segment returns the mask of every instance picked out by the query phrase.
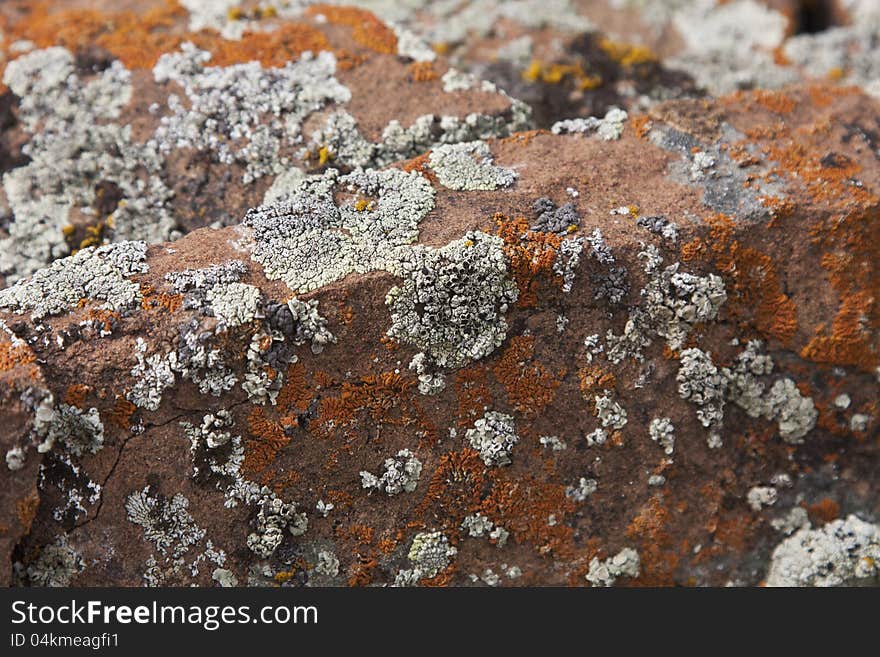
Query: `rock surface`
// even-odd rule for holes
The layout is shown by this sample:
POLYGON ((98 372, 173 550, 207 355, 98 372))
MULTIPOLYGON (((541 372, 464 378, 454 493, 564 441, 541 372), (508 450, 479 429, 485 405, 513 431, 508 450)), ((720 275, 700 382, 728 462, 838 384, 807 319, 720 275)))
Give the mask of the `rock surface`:
MULTIPOLYGON (((492 24, 458 33, 450 17, 384 8, 392 28, 361 8, 243 5, 192 1, 114 4, 114 21, 66 2, 4 7, 3 202, 8 208, 0 254, 8 285, 0 293, 0 446, 7 459, 0 491, 0 579, 14 585, 725 585, 876 584, 880 517, 880 274, 880 104, 854 70, 830 80, 798 67, 786 87, 705 96, 699 73, 677 64, 689 52, 684 44, 627 70, 592 29, 619 30, 627 11, 610 4, 582 26, 560 2, 561 24, 528 24, 528 3, 468 3, 492 24), (554 106, 551 93, 535 92, 535 111, 501 90, 512 75, 486 65, 493 41, 510 43, 523 34, 614 70, 604 76, 644 85, 645 103, 592 93, 554 106), (412 34, 432 44, 448 41, 456 69, 412 34), (580 52, 552 30, 593 45, 580 52)), ((709 2, 701 15, 717 27, 733 5, 776 21, 766 4, 709 2)), ((650 1, 636 15, 681 25, 680 13, 659 17, 650 1)), ((787 19, 776 42, 756 45, 772 53, 794 29, 787 19)), ((738 59, 714 53, 734 71, 738 59)))

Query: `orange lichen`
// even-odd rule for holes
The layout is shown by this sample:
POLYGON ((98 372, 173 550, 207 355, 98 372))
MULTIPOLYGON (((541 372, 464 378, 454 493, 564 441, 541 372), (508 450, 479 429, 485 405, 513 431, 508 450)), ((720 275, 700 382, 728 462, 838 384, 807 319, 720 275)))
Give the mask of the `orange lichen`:
POLYGON ((539 362, 534 360, 534 336, 528 335, 514 336, 493 369, 496 378, 505 388, 509 404, 515 410, 527 417, 533 417, 542 413, 553 400, 561 381, 565 374, 565 369, 555 373, 549 371, 539 362))
POLYGON ((646 115, 639 115, 630 120, 630 125, 635 133, 640 138, 645 138, 650 131, 652 124, 650 117, 646 115))
POLYGON ((376 440, 380 439, 379 432, 383 424, 406 426, 416 424, 423 414, 413 394, 415 379, 405 378, 394 372, 385 372, 375 376, 365 376, 356 381, 347 381, 342 384, 339 396, 322 397, 318 407, 318 416, 310 426, 317 436, 327 439, 338 434, 347 439, 355 439, 362 428, 371 428, 376 440))
POLYGON ((290 442, 291 438, 285 433, 284 428, 280 423, 267 418, 265 408, 257 406, 253 409, 248 417, 248 425, 252 438, 246 441, 244 450, 245 454, 241 469, 243 475, 253 481, 268 481, 271 477, 271 473, 267 476, 266 470, 274 461, 281 450, 290 442))
POLYGON ((352 28, 352 37, 354 41, 378 53, 391 54, 397 54, 397 38, 393 30, 371 12, 367 10, 354 7, 344 7, 322 4, 310 6, 305 13, 310 16, 323 15, 330 23, 342 25, 352 28))
MULTIPOLYGON (((747 93, 747 98, 761 107, 777 114, 789 114, 796 108, 796 101, 783 91, 771 90, 756 90, 747 93)), ((746 92, 740 92, 741 95, 746 96, 746 92)))
MULTIPOLYGON (((23 344, 14 345, 9 342, 0 342, 0 372, 10 371, 20 366, 31 364, 36 360, 36 356, 30 348, 23 344)), ((36 373, 36 366, 32 368, 36 373)))
MULTIPOLYGON (((32 41, 39 47, 60 45, 74 51, 92 47, 105 49, 129 68, 152 68, 162 54, 176 50, 187 40, 212 54, 211 64, 223 66, 255 60, 267 67, 277 67, 297 58, 305 51, 333 50, 325 35, 314 26, 286 21, 269 30, 246 31, 239 40, 227 40, 214 31, 189 32, 183 28, 188 13, 174 0, 167 0, 165 4, 140 12, 123 11, 103 13, 97 10, 81 9, 51 11, 51 3, 43 2, 34 4, 25 18, 10 26, 7 43, 23 38, 32 41)), ((348 53, 335 51, 340 62, 353 61, 348 53)))
POLYGON ((456 376, 455 383, 455 390, 458 403, 458 424, 463 427, 471 424, 477 419, 482 416, 486 408, 490 407, 493 402, 493 397, 487 382, 486 369, 481 365, 476 365, 459 371, 456 376))
POLYGON ((431 151, 427 151, 421 155, 411 159, 404 163, 401 168, 406 172, 416 171, 419 173, 434 185, 437 183, 437 179, 436 174, 432 171, 428 165, 428 161, 431 153, 431 151))
POLYGON ((715 265, 728 282, 729 306, 733 315, 753 325, 755 329, 767 338, 774 338, 786 346, 797 332, 798 322, 795 304, 782 290, 782 284, 776 267, 771 257, 755 249, 743 246, 734 236, 734 223, 729 217, 720 214, 707 218, 706 223, 711 226, 709 240, 690 242, 682 247, 682 257, 685 262, 707 252, 711 254, 715 265))
POLYGON ((581 64, 545 63, 534 59, 521 74, 522 79, 529 82, 541 82, 545 84, 557 85, 568 79, 573 80, 576 87, 581 90, 589 90, 597 88, 604 82, 600 75, 587 73, 581 64))
POLYGON ((128 430, 131 425, 131 418, 137 408, 132 402, 120 396, 116 398, 113 408, 105 413, 105 417, 108 423, 119 427, 124 430, 128 430))
POLYGON ((647 47, 638 45, 613 41, 607 38, 601 38, 598 44, 600 49, 604 51, 609 57, 617 62, 622 66, 626 68, 632 68, 647 64, 656 64, 658 60, 657 56, 647 47))
POLYGON ((446 453, 441 456, 428 484, 427 493, 420 503, 417 510, 420 516, 428 518, 430 522, 444 525, 449 529, 456 533, 465 516, 475 511, 479 506, 486 479, 486 468, 477 451, 466 448, 460 451, 446 453))
POLYGON ((573 556, 572 528, 564 523, 565 516, 574 511, 575 505, 565 494, 565 486, 540 481, 530 477, 517 477, 506 480, 506 475, 501 475, 480 507, 482 513, 508 530, 517 542, 530 542, 541 555, 552 554, 558 557, 565 558, 573 556), (556 522, 550 520, 552 515, 556 522))
POLYGON ((635 583, 645 586, 655 586, 670 585, 674 583, 673 576, 680 559, 666 528, 670 522, 670 510, 664 506, 662 494, 657 494, 650 498, 640 509, 627 528, 626 535, 631 539, 639 542, 639 552, 641 564, 641 572, 635 583))
POLYGON ((168 312, 175 312, 181 308, 183 303, 183 295, 164 292, 158 292, 153 285, 141 284, 141 307, 145 310, 154 310, 163 309, 168 312))
POLYGON ((840 506, 837 502, 830 498, 825 498, 814 504, 804 505, 809 515, 811 521, 815 524, 820 526, 837 519, 840 515, 840 506))
POLYGON ((595 396, 605 390, 615 390, 616 378, 612 373, 603 370, 597 366, 589 365, 585 365, 578 370, 579 386, 584 399, 592 402, 595 396))
POLYGON ((81 409, 85 409, 85 403, 86 395, 92 390, 91 386, 83 384, 70 384, 66 390, 63 399, 64 403, 81 409))
POLYGON ((413 62, 408 67, 408 78, 413 82, 425 82, 434 80, 440 78, 431 61, 426 61, 424 62, 413 62))
POLYGON ((16 509, 17 517, 21 526, 25 532, 29 531, 36 516, 40 501, 40 496, 35 492, 33 492, 16 501, 16 509))
POLYGON ((518 306, 525 308, 536 307, 538 298, 537 290, 542 277, 558 278, 553 271, 553 265, 556 259, 562 238, 552 233, 530 230, 528 220, 523 217, 510 218, 500 213, 496 213, 493 218, 496 225, 496 233, 504 240, 504 250, 510 262, 510 270, 519 290, 518 306))

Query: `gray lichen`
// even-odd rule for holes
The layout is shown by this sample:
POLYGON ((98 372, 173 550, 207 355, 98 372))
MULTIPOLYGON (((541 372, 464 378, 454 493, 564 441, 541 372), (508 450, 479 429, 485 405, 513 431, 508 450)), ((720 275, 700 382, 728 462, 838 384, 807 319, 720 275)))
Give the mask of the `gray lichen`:
POLYGON ((518 296, 516 284, 507 276, 507 260, 502 249, 502 239, 479 232, 470 232, 462 238, 438 249, 419 249, 413 251, 413 257, 404 263, 405 279, 402 285, 393 287, 386 296, 386 304, 390 307, 392 324, 387 333, 391 337, 412 345, 425 352, 432 363, 439 367, 456 368, 492 353, 504 340, 508 326, 503 315, 518 296))
POLYGON ((9 63, 4 74, 4 81, 20 99, 20 117, 25 127, 34 134, 22 150, 31 161, 3 175, 3 187, 14 216, 7 238, 0 240, 0 271, 7 272, 10 282, 30 274, 57 258, 70 252, 63 232, 70 224, 73 213, 94 217, 98 190, 104 183, 118 187, 120 198, 110 217, 96 217, 96 221, 106 221, 114 240, 141 239, 160 241, 173 236, 174 221, 166 204, 172 194, 159 176, 162 160, 153 143, 137 144, 131 141, 131 129, 112 122, 131 97, 130 73, 117 61, 85 83, 76 75, 74 55, 63 48, 58 47, 29 52, 9 63))
POLYGON ((487 466, 503 466, 511 463, 511 453, 519 438, 516 433, 513 417, 494 411, 487 411, 484 416, 476 421, 473 427, 466 432, 465 437, 469 444, 479 452, 481 458, 487 466))
POLYGON ((59 260, 10 287, 0 291, 0 307, 19 313, 30 311, 34 320, 68 311, 84 299, 104 302, 100 307, 122 312, 141 300, 139 285, 129 279, 132 275, 148 271, 146 261, 146 244, 142 242, 123 242, 95 248, 83 249, 76 254, 59 260))
POLYGON ((555 122, 551 128, 552 134, 566 134, 596 132, 597 136, 605 141, 618 140, 623 134, 624 124, 628 117, 627 111, 614 107, 607 111, 604 117, 600 119, 595 117, 569 119, 555 122))
POLYGON ((619 552, 601 562, 596 556, 591 560, 586 578, 593 586, 611 587, 619 577, 638 577, 640 570, 640 559, 637 551, 631 548, 624 548, 619 552))
POLYGON ((440 145, 433 149, 428 158, 428 165, 436 172, 439 182, 447 188, 455 190, 493 190, 512 185, 517 176, 515 171, 494 165, 491 150, 483 140, 463 143, 440 145))
POLYGON ((149 486, 139 491, 135 491, 126 498, 125 506, 129 521, 142 527, 146 539, 155 545, 162 555, 172 558, 180 558, 205 536, 205 531, 198 526, 188 511, 189 500, 179 492, 169 498, 154 494, 149 486))
POLYGON ((766 583, 770 587, 812 586, 823 587, 862 584, 876 584, 880 575, 880 527, 862 520, 853 514, 844 519, 837 519, 818 529, 803 527, 778 545, 773 552, 766 583))
POLYGON ((447 537, 440 531, 418 533, 414 538, 408 553, 408 558, 414 568, 399 571, 395 578, 394 586, 416 586, 420 580, 432 578, 446 568, 457 553, 456 548, 450 545, 447 537))
POLYGON ((674 427, 671 421, 667 416, 662 418, 656 418, 652 419, 649 425, 649 434, 652 440, 660 445, 663 449, 665 454, 669 455, 673 454, 675 441, 674 427))
POLYGON ((304 53, 300 59, 278 68, 263 68, 258 61, 222 67, 207 67, 211 55, 186 42, 180 52, 162 55, 153 70, 156 83, 176 82, 184 89, 188 102, 185 106, 176 95, 170 94, 168 102, 171 114, 163 119, 155 137, 162 151, 185 147, 211 152, 219 162, 227 164, 240 163, 245 166, 244 183, 263 176, 279 174, 290 164, 289 158, 281 154, 285 143, 301 141, 300 129, 304 119, 327 104, 350 101, 350 91, 335 79, 336 60, 332 52, 304 53))
POLYGON ((293 196, 275 205, 257 208, 247 213, 243 223, 253 229, 254 243, 252 258, 261 264, 268 278, 282 280, 295 292, 308 292, 340 279, 351 273, 365 273, 377 270, 397 271, 406 252, 400 248, 417 240, 419 223, 434 206, 434 192, 427 180, 415 172, 408 174, 395 169, 381 171, 359 170, 342 177, 334 170, 328 171, 324 176, 306 181, 293 196), (337 187, 363 194, 374 201, 359 203, 354 201, 337 206, 333 199, 333 190, 337 187))
POLYGON ((412 492, 416 489, 422 469, 422 464, 409 449, 404 449, 399 451, 395 457, 386 459, 384 463, 384 470, 379 478, 367 471, 360 471, 362 487, 366 489, 382 491, 391 496, 404 492, 412 492))

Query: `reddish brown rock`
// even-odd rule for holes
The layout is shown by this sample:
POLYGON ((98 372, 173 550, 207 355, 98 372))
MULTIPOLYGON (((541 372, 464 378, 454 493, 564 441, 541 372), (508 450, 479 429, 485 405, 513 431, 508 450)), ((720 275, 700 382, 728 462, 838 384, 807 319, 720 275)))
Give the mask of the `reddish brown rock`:
MULTIPOLYGON (((11 558, 39 581, 38 548, 62 534, 85 566, 70 579, 78 584, 211 583, 232 573, 239 583, 471 583, 471 577, 504 584, 692 584, 757 583, 766 577, 772 547, 785 538, 771 524, 800 504, 835 504, 839 514, 877 515, 878 353, 876 298, 877 152, 870 136, 870 101, 855 90, 805 87, 662 105, 626 126, 620 141, 529 132, 489 144, 495 166, 517 172, 512 185, 489 191, 451 191, 459 172, 428 157, 398 165, 432 182, 435 206, 418 222, 419 241, 455 258, 488 240, 468 230, 499 236, 505 274, 517 288, 517 301, 477 331, 502 330, 503 342, 481 358, 453 368, 429 364, 423 383, 446 382, 436 395, 424 395, 408 363, 419 350, 440 363, 444 348, 393 326, 399 309, 385 295, 417 274, 355 273, 309 292, 335 341, 312 353, 327 337, 304 316, 292 324, 274 312, 297 291, 266 275, 300 280, 273 261, 299 252, 273 253, 258 228, 201 229, 172 244, 148 247, 144 270, 121 276, 140 291, 135 303, 107 313, 96 298, 36 322, 10 311, 1 318, 34 352, 56 408, 96 409, 103 428, 103 448, 72 459, 101 490, 100 501, 58 521, 52 516, 70 497, 71 474, 44 485, 34 526, 11 558), (183 343, 199 333, 237 380, 216 398, 194 384, 183 343), (240 438, 242 460, 227 472, 274 492, 218 513, 225 500, 235 500, 233 477, 209 470, 234 463, 229 441, 209 450, 198 429, 211 412, 206 431, 240 438), (239 283, 172 284, 177 271, 208 268, 231 260, 246 264, 239 283), (274 403, 242 388, 254 334, 260 351, 251 357, 268 388, 284 374, 274 403), (141 385, 168 370, 176 376, 153 411, 141 385), (563 291, 567 246, 584 236, 569 293, 563 291), (107 318, 109 335, 72 329, 97 311, 107 318), (707 356, 722 382, 713 384, 694 369, 695 349, 707 356), (215 286, 239 285, 240 304, 228 309, 215 286), (571 202, 575 215, 557 214, 545 200, 541 217, 532 206, 543 196, 559 207, 571 202), (622 566, 607 576, 600 561, 620 553, 622 566), (659 309, 678 302, 691 309, 673 319, 659 309), (681 278, 665 282, 660 272, 677 262, 681 278), (260 290, 260 305, 247 306, 248 284, 260 290), (628 548, 639 555, 638 578, 631 573, 628 548), (138 366, 138 337, 151 361, 138 366), (275 521, 282 529, 278 544, 267 538, 275 521), (724 301, 713 291, 713 274, 723 282, 724 301), (287 352, 279 339, 306 342, 287 352), (509 418, 517 441, 503 439, 509 418), (711 415, 723 404, 723 421, 711 415)), ((390 190, 373 197, 362 189, 335 202, 356 212, 380 213, 390 190)), ((9 474, 22 491, 33 485, 36 454, 30 446, 24 470, 9 474)), ((68 448, 60 443, 41 459, 51 470, 68 448)), ((498 171, 467 172, 466 183, 498 171)), ((406 247, 395 258, 419 257, 406 247)))

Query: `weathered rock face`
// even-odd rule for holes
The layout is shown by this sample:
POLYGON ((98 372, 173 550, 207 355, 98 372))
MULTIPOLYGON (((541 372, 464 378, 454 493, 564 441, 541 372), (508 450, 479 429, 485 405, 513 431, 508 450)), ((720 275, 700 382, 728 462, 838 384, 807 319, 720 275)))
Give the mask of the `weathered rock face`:
MULTIPOLYGON (((6 176, 44 175, 35 152, 57 135, 83 130, 86 140, 127 139, 125 147, 154 149, 156 172, 137 171, 130 203, 142 201, 157 179, 168 188, 167 209, 182 237, 173 242, 101 232, 100 241, 20 278, 0 293, 0 446, 6 456, 0 518, 4 580, 21 585, 643 584, 872 584, 878 581, 880 338, 878 103, 859 89, 826 83, 656 104, 639 116, 572 117, 548 131, 515 132, 528 111, 505 94, 435 62, 412 64, 395 53, 406 40, 366 14, 332 8, 310 9, 300 28, 323 34, 331 45, 250 66, 209 28, 229 30, 257 14, 181 15, 172 6, 149 61, 135 65, 107 32, 72 33, 64 48, 32 50, 7 64, 5 80, 16 97, 8 144, 23 130, 31 135, 31 161, 6 176), (95 44, 113 56, 87 73, 76 71, 82 46, 95 44), (186 202, 228 213, 184 223, 186 202), (303 141, 275 146, 272 121, 303 141), (82 126, 84 105, 107 119, 82 126), (434 114, 426 133, 402 133, 434 114)), ((9 202, 50 204, 90 177, 78 168, 43 197, 25 194, 9 202)), ((95 204, 130 192, 115 179, 92 191, 95 204)), ((89 167, 114 172, 126 149, 118 147, 89 167)), ((260 58, 263 46, 246 34, 234 46, 260 58)), ((131 229, 149 226, 151 213, 139 205, 131 229)), ((274 32, 251 33, 284 44, 285 22, 274 32)))

